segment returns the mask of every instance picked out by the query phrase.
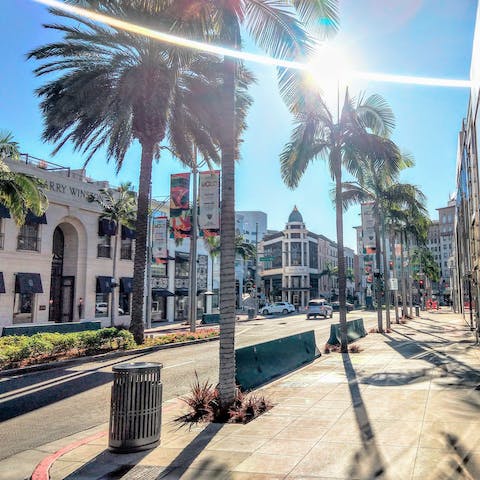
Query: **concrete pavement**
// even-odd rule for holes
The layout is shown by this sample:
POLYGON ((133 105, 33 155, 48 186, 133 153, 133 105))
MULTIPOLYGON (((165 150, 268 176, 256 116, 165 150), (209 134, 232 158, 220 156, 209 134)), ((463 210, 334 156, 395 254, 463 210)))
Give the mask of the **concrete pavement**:
MULTIPOLYGON (((402 325, 394 325, 392 334, 372 334, 357 342, 364 350, 358 354, 343 355, 331 353, 305 367, 262 388, 275 405, 271 411, 246 425, 224 425, 206 424, 180 428, 172 420, 185 411, 182 402, 176 399, 164 403, 161 445, 150 452, 120 455, 107 452, 107 425, 37 448, 43 462, 34 480, 44 479, 48 468, 51 479, 203 479, 372 479, 480 479, 480 347, 473 345, 473 338, 464 321, 456 314, 441 312, 427 313, 402 325)), ((0 478, 12 480, 26 477, 16 476, 15 465, 0 465, 0 478)))

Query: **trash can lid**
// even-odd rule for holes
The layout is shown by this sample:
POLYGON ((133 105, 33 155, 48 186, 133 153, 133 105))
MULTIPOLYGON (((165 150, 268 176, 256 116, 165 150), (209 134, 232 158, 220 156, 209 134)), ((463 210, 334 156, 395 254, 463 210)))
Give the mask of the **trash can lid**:
POLYGON ((112 367, 112 371, 129 371, 149 369, 161 369, 163 366, 163 364, 155 362, 133 362, 129 363, 123 363, 112 367))

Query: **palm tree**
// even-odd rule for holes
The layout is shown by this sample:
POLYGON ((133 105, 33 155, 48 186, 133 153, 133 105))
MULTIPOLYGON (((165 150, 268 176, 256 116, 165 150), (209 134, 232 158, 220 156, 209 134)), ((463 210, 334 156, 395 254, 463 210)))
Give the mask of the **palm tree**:
MULTIPOLYGON (((209 0, 189 0, 189 8, 183 8, 181 20, 176 26, 179 31, 196 39, 200 38, 209 41, 220 41, 224 46, 234 49, 240 49, 242 42, 241 33, 243 28, 253 41, 270 55, 281 59, 293 59, 306 58, 313 49, 313 45, 303 26, 325 34, 325 25, 329 26, 328 30, 335 31, 337 27, 337 0, 282 0, 273 2, 269 0, 224 0, 220 2, 213 2, 209 0)), ((222 408, 226 410, 233 403, 235 396, 235 283, 234 267, 235 255, 235 204, 234 187, 235 159, 238 153, 238 146, 235 135, 235 87, 238 70, 236 61, 228 57, 224 57, 223 68, 222 120, 225 126, 221 140, 222 158, 222 173, 221 238, 220 303, 219 395, 222 408)), ((281 94, 287 99, 293 97, 298 85, 298 73, 289 69, 282 69, 279 77, 281 94)))
POLYGON ((334 189, 336 214, 337 248, 341 337, 341 351, 347 353, 348 345, 346 327, 346 284, 343 233, 342 176, 343 167, 351 173, 357 173, 360 159, 368 157, 377 169, 391 168, 400 163, 401 155, 395 144, 386 137, 394 126, 394 115, 380 95, 373 95, 366 98, 362 95, 357 99, 350 98, 347 88, 342 109, 338 117, 333 115, 321 97, 320 93, 309 92, 304 105, 295 113, 295 127, 290 140, 280 157, 282 177, 285 183, 291 188, 297 187, 310 162, 317 159, 327 159, 330 173, 335 183, 334 189))
MULTIPOLYGON (((55 72, 57 77, 37 90, 45 123, 43 140, 56 143, 54 154, 68 141, 72 142, 75 149, 87 154, 85 165, 102 148, 106 148, 107 161, 114 158, 118 172, 133 141, 138 141, 141 148, 134 268, 132 320, 130 328, 137 343, 142 343, 144 336, 143 307, 149 199, 151 186, 152 161, 159 158, 164 141, 186 165, 192 165, 193 143, 204 158, 219 163, 218 146, 222 128, 219 102, 211 101, 220 97, 222 90, 222 64, 218 59, 162 44, 138 34, 133 34, 114 27, 104 27, 85 18, 57 10, 50 10, 53 15, 66 18, 66 23, 46 26, 63 34, 63 41, 52 43, 32 51, 27 56, 44 62, 34 71, 39 77, 55 72)), ((177 21, 166 10, 170 2, 156 1, 135 1, 79 0, 74 2, 122 20, 131 21, 171 30, 177 21)), ((245 89, 251 79, 244 75, 237 85, 237 103, 234 114, 244 107, 245 89)), ((235 140, 241 129, 243 118, 239 119, 237 129, 231 130, 235 140)), ((246 70, 238 68, 240 75, 246 70)))
MULTIPOLYGON (((137 206, 136 203, 136 196, 132 189, 132 184, 129 182, 121 184, 114 192, 112 189, 101 189, 96 199, 97 203, 101 206, 102 210, 101 219, 112 222, 115 227, 112 274, 113 283, 118 287, 117 276, 118 242, 121 231, 121 227, 124 226, 130 229, 134 229, 137 206)), ((116 287, 112 289, 110 312, 110 325, 114 327, 117 314, 118 302, 117 290, 116 287)))
POLYGON ((31 175, 13 172, 3 161, 7 158, 11 160, 18 160, 20 157, 19 147, 18 143, 14 141, 11 133, 7 132, 0 132, 0 203, 6 207, 18 225, 22 225, 28 212, 31 211, 36 215, 40 215, 45 212, 48 206, 48 201, 43 188, 45 184, 43 181, 31 175))
MULTIPOLYGON (((254 259, 256 255, 256 249, 254 243, 247 243, 242 235, 235 235, 235 255, 240 257, 244 260, 254 259)), ((212 257, 216 257, 220 255, 221 249, 221 236, 211 236, 204 239, 206 246, 209 252, 212 257)))
POLYGON ((435 260, 430 250, 424 246, 421 246, 414 249, 411 259, 413 267, 416 267, 417 271, 414 275, 415 280, 420 280, 424 275, 429 281, 430 286, 426 285, 427 290, 431 290, 431 283, 440 281, 440 268, 438 264, 435 260))
MULTIPOLYGON (((418 187, 410 184, 399 183, 399 172, 405 168, 413 166, 413 161, 407 156, 403 156, 400 162, 387 169, 378 170, 372 161, 368 158, 361 162, 360 167, 357 172, 357 181, 343 183, 343 206, 347 209, 350 205, 368 202, 372 202, 375 219, 376 263, 378 271, 380 274, 381 256, 383 257, 383 272, 385 296, 387 328, 390 328, 390 297, 388 293, 388 269, 387 264, 385 232, 386 217, 392 206, 399 207, 403 209, 422 209, 425 202, 425 197, 418 187)), ((382 301, 378 275, 377 288, 377 309, 378 331, 383 332, 382 301)))

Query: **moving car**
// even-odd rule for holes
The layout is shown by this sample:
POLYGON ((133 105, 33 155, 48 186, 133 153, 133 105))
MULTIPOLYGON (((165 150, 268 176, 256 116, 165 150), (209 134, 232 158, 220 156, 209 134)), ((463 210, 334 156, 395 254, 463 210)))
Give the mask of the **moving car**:
POLYGON ((325 318, 329 317, 332 318, 333 316, 333 309, 331 305, 329 305, 325 299, 313 299, 309 301, 307 308, 307 319, 310 319, 312 317, 316 318, 318 316, 322 316, 325 318))
POLYGON ((287 314, 295 311, 295 307, 291 304, 287 302, 274 302, 276 303, 266 305, 261 309, 261 313, 264 315, 270 314, 277 313, 287 314))

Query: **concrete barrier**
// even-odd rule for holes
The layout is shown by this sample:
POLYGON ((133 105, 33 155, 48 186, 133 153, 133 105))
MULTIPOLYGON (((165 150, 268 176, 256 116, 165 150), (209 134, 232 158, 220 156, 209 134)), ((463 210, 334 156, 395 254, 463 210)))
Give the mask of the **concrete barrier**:
POLYGON ((84 321, 80 322, 53 323, 45 324, 35 324, 21 325, 3 326, 1 336, 20 335, 31 336, 37 333, 71 333, 90 330, 96 330, 101 329, 101 321, 84 321))
POLYGON ((236 381, 243 391, 255 388, 277 377, 296 369, 303 365, 312 361, 321 355, 316 345, 314 330, 246 347, 235 350, 236 370, 236 381))
MULTIPOLYGON (((349 343, 354 341, 367 335, 362 318, 351 320, 346 322, 347 326, 347 337, 349 343)), ((330 332, 330 336, 327 343, 331 345, 336 345, 340 344, 341 335, 340 324, 331 324, 330 332)))
POLYGON ((218 314, 203 314, 202 317, 201 324, 218 324, 220 321, 220 314, 216 313, 218 314))

